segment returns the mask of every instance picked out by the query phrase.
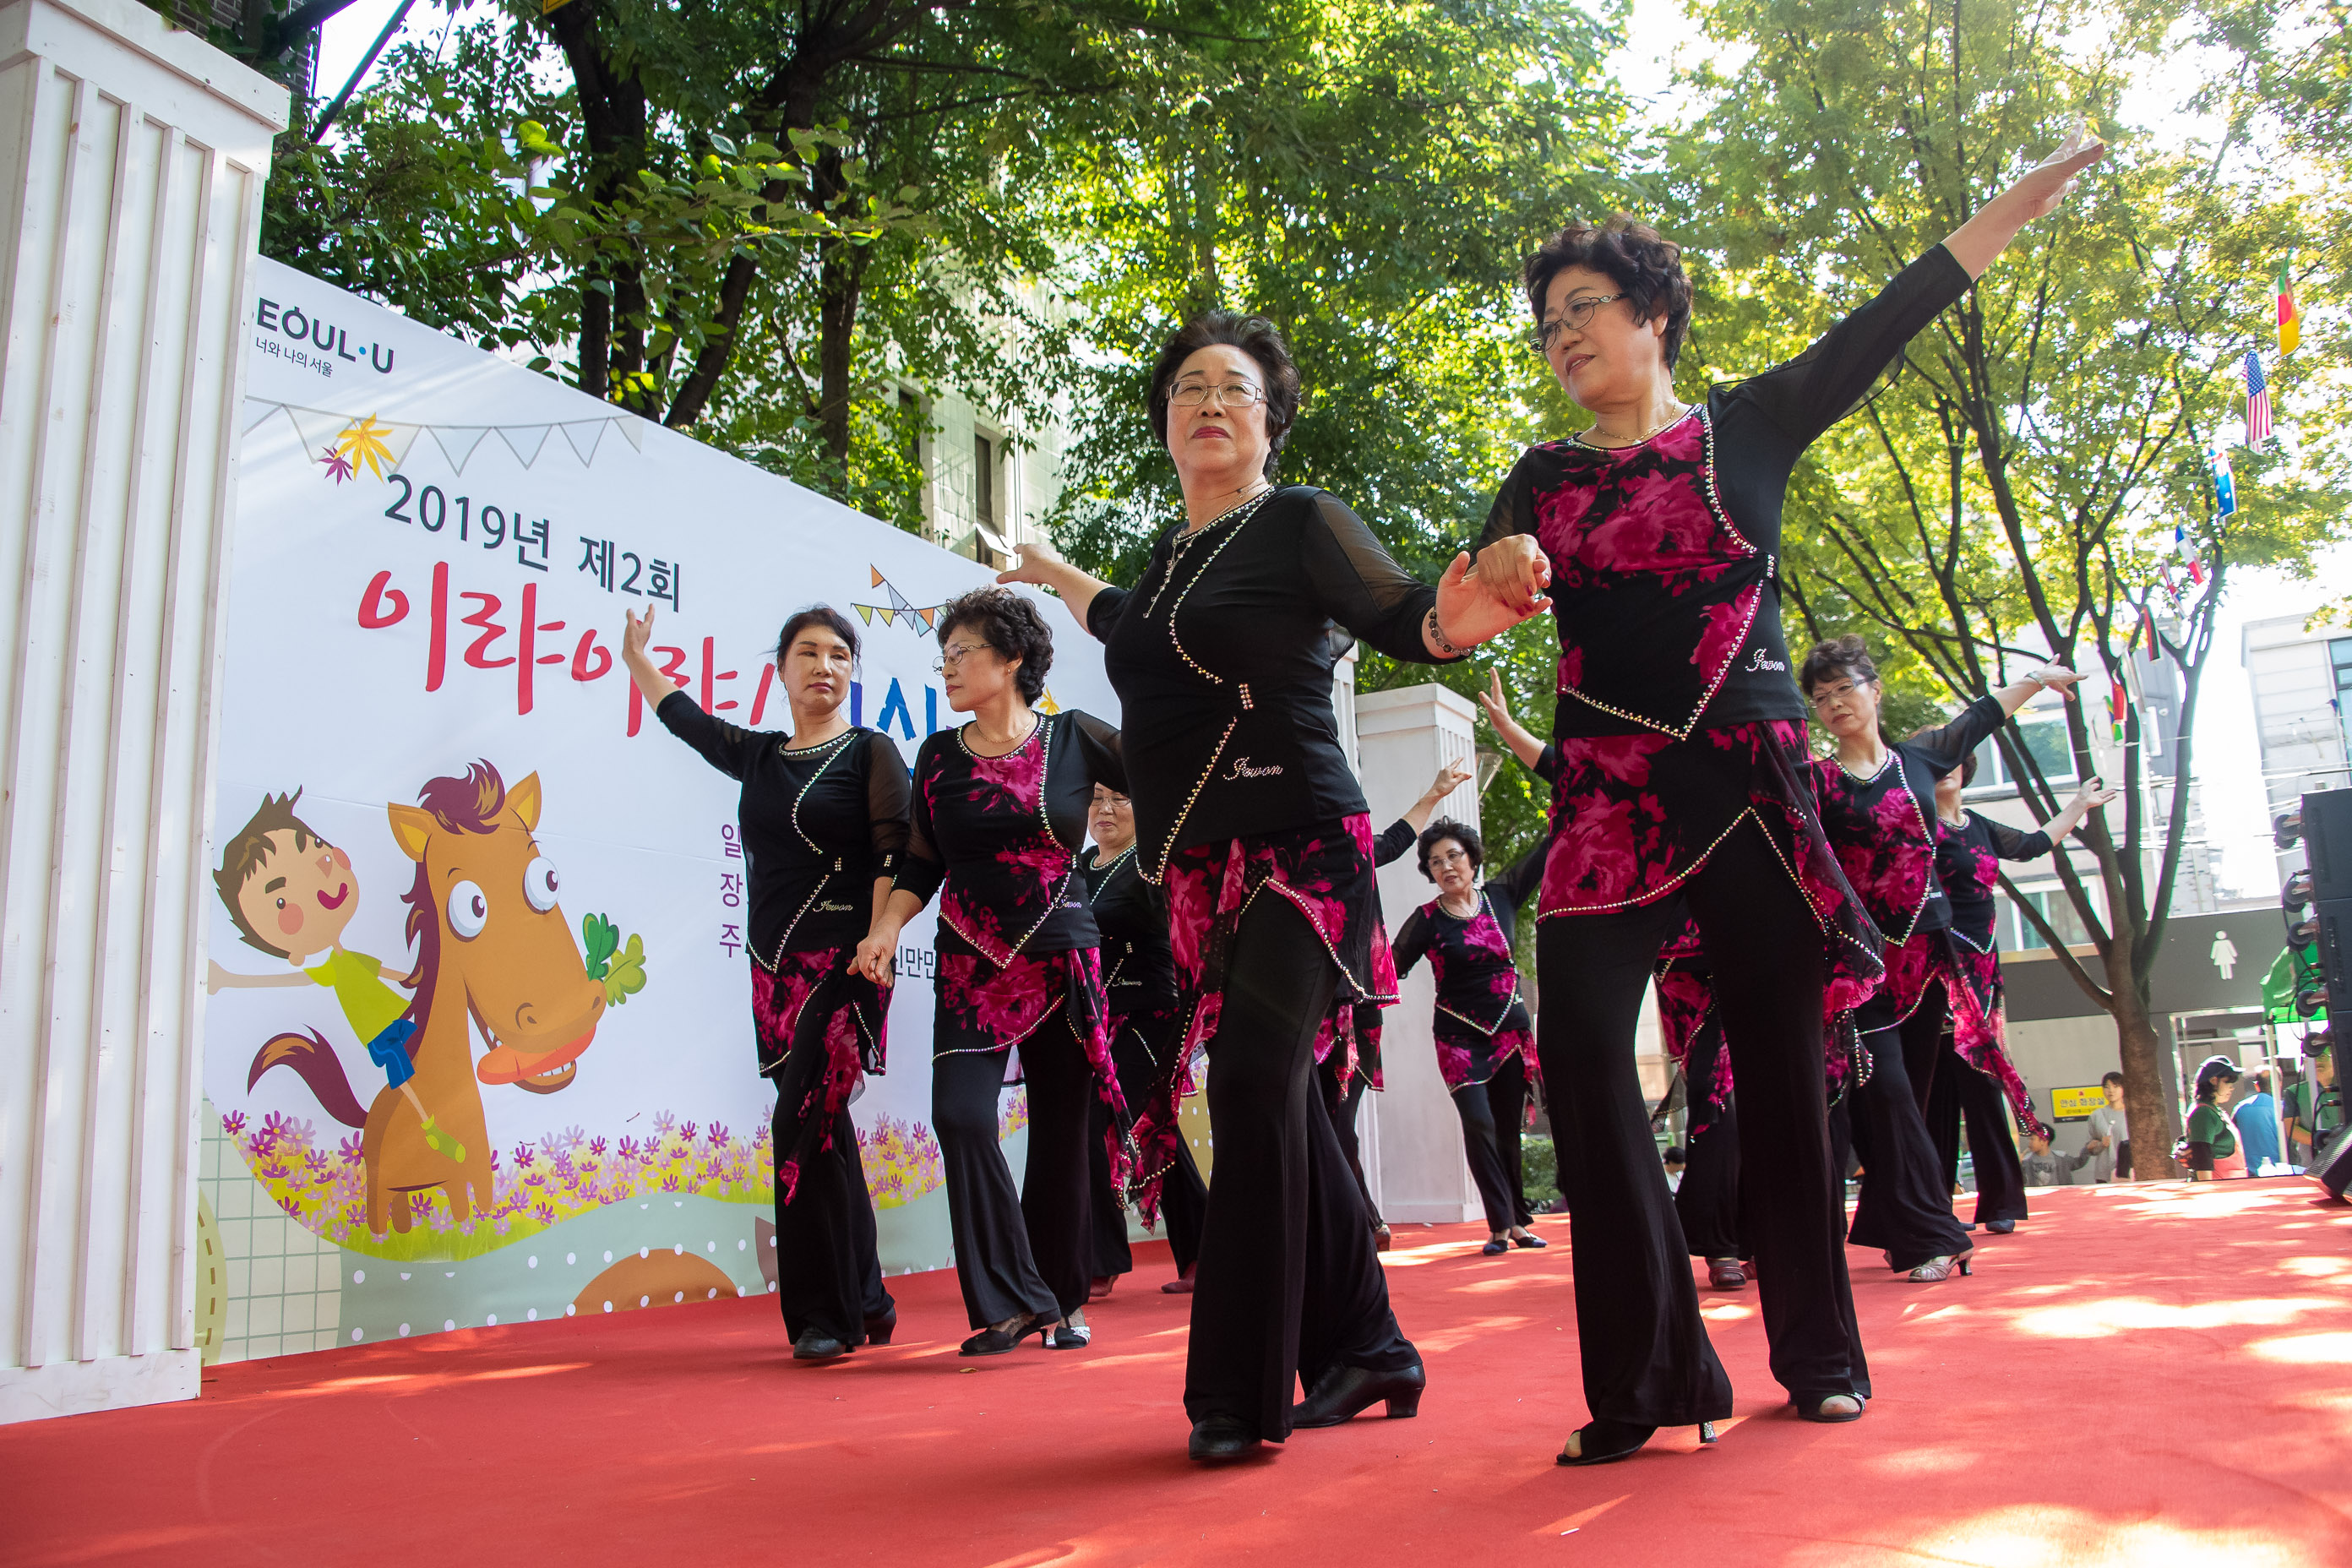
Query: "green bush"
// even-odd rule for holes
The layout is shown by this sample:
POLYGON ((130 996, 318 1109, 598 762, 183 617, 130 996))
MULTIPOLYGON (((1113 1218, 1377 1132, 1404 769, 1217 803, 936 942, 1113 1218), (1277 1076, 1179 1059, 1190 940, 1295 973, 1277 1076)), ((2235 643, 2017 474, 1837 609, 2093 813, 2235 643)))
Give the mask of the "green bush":
POLYGON ((1524 1193, 1531 1205, 1540 1207, 1558 1195, 1556 1148, 1550 1136, 1524 1135, 1521 1143, 1524 1193))

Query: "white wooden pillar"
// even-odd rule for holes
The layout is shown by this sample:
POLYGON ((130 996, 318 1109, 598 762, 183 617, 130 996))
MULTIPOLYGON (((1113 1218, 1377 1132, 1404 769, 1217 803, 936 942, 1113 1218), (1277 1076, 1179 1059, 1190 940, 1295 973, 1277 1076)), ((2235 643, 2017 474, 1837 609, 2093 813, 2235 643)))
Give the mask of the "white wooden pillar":
MULTIPOLYGON (((1385 1013, 1382 1043, 1385 1091, 1367 1098, 1359 1120, 1366 1173, 1381 1211, 1390 1222, 1458 1222, 1484 1216, 1467 1163, 1458 1118, 1437 1067, 1433 1034, 1433 983, 1425 963, 1402 983, 1400 1004, 1385 1013)), ((1442 763, 1469 765, 1475 751, 1474 709, 1469 700, 1435 683, 1356 695, 1355 712, 1360 771, 1375 832, 1390 824, 1419 799, 1442 763)), ((1435 895, 1410 856, 1382 869, 1379 878, 1385 917, 1392 935, 1410 910, 1435 895)), ((1444 803, 1440 813, 1475 826, 1478 821, 1475 786, 1466 784, 1444 803)))
POLYGON ((200 1374, 192 1331, 203 931, 221 631, 246 337, 242 320, 272 135, 286 125, 288 92, 131 0, 0 0, 0 1421, 195 1396, 200 1374))

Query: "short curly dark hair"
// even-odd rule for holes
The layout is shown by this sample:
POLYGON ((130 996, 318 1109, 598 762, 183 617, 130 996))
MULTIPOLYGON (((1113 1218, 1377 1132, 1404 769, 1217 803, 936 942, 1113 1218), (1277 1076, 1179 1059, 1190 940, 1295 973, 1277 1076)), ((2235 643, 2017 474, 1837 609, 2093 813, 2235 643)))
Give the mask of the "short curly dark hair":
POLYGON ((1483 841, 1476 828, 1454 819, 1440 817, 1429 823, 1418 838, 1418 867, 1425 879, 1435 881, 1429 867, 1433 851, 1439 842, 1450 838, 1459 843, 1468 857, 1475 871, 1483 866, 1483 841))
POLYGON ((1818 686, 1841 677, 1858 682, 1874 682, 1880 679, 1864 638, 1851 634, 1816 643, 1802 661, 1798 682, 1802 692, 1810 698, 1818 686))
POLYGON ((1042 696, 1054 658, 1052 633, 1034 604, 1006 587, 992 585, 975 589, 949 601, 940 608, 936 622, 938 642, 944 648, 958 627, 968 627, 978 633, 984 643, 1006 660, 1020 659, 1014 680, 1025 700, 1034 703, 1042 696))
POLYGON ((1626 297, 1637 323, 1664 318, 1666 324, 1662 346, 1664 364, 1672 372, 1687 338, 1692 310, 1692 288, 1680 262, 1681 247, 1660 235, 1653 226, 1619 213, 1600 225, 1570 224, 1542 244, 1524 264, 1523 278, 1531 314, 1540 327, 1548 292, 1559 273, 1583 267, 1606 274, 1626 297))
POLYGON ((1266 426, 1270 444, 1263 472, 1271 480, 1276 472, 1279 455, 1297 417, 1300 402, 1301 378, 1284 337, 1273 322, 1261 316, 1214 309, 1194 317, 1167 341, 1153 365, 1148 400, 1149 416, 1156 440, 1166 445, 1169 399, 1171 386, 1186 360, 1203 348, 1221 344, 1240 349, 1255 362, 1263 374, 1266 426))

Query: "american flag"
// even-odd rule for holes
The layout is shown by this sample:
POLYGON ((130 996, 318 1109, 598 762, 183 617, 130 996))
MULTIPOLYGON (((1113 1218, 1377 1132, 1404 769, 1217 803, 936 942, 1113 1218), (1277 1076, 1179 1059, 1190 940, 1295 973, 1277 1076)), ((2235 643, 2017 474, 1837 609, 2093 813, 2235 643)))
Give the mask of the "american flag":
POLYGON ((2258 353, 2251 351, 2244 357, 2243 370, 2247 396, 2246 423, 2247 426, 2246 444, 2250 448, 2261 449, 2272 432, 2271 401, 2258 353))

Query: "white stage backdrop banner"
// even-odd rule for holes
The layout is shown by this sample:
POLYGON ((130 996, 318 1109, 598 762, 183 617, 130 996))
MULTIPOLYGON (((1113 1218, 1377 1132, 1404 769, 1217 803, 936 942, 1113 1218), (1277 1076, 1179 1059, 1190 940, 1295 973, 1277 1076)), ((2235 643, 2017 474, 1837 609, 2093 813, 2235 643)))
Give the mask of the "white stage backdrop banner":
MULTIPOLYGON (((668 734, 641 702, 617 656, 625 609, 657 608, 656 657, 702 706, 744 727, 784 729, 789 714, 771 659, 782 620, 824 601, 865 623, 853 717, 914 749, 953 720, 936 684, 931 611, 989 576, 977 565, 732 458, 293 271, 265 261, 247 322, 256 338, 244 428, 214 830, 201 1331, 209 1354, 240 1357, 769 1290, 772 1091, 755 1071, 735 785, 668 734)), ((938 1151, 929 1127, 929 917, 909 927, 891 1018, 889 1068, 853 1107, 888 1270, 942 1267, 950 1260, 938 1151)), ((1095 647, 1058 607, 1050 701, 1117 716, 1095 647)), ((1006 1100, 1006 1136, 1021 1137, 1019 1098, 1006 1100)))

